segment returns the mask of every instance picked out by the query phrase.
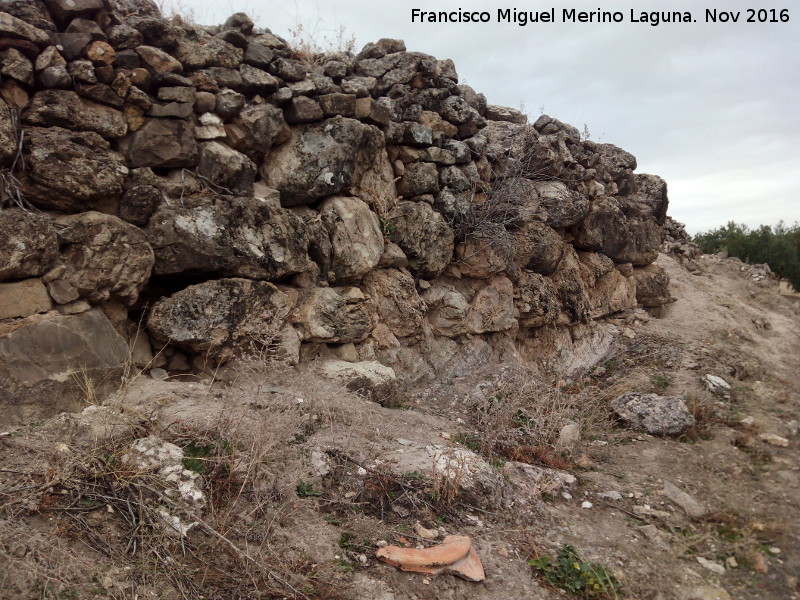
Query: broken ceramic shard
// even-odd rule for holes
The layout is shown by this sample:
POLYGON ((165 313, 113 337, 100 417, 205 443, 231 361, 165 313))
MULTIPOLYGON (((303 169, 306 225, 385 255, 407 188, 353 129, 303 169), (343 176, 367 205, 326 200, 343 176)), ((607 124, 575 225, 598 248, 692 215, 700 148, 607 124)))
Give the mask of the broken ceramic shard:
POLYGON ((451 535, 445 537, 442 544, 424 549, 408 548, 393 545, 380 548, 376 553, 377 558, 404 571, 436 575, 443 572, 450 572, 469 581, 477 582, 485 580, 485 574, 481 561, 468 536, 451 535))

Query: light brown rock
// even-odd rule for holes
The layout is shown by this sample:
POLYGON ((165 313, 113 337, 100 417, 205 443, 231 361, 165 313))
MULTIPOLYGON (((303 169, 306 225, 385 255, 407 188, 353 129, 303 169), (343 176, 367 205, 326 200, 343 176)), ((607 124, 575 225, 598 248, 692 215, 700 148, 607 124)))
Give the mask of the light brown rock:
POLYGON ((27 317, 37 313, 46 312, 52 308, 52 303, 46 288, 40 279, 28 279, 11 283, 0 283, 0 320, 21 317, 27 317))

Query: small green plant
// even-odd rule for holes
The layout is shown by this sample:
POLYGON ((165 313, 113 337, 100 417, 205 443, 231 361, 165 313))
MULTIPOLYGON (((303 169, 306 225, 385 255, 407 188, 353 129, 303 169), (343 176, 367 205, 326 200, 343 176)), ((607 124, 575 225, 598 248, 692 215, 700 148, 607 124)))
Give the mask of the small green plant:
POLYGON ((458 432, 453 437, 453 441, 466 447, 475 452, 479 451, 481 447, 481 440, 478 435, 466 432, 458 432))
POLYGON ((183 464, 185 468, 199 474, 205 474, 208 469, 208 461, 214 456, 215 444, 203 445, 193 440, 183 448, 184 452, 183 464))
POLYGON ((653 388, 661 391, 665 390, 669 387, 670 383, 668 379, 664 375, 659 374, 654 376, 651 381, 653 388))
POLYGON ((313 483, 307 482, 300 480, 296 487, 297 496, 301 498, 314 497, 322 496, 322 492, 314 488, 313 483))
POLYGON ((574 597, 581 598, 615 599, 620 597, 622 590, 622 585, 612 572, 601 564, 584 561, 571 545, 564 544, 554 559, 547 554, 530 560, 529 563, 542 578, 550 585, 556 588, 564 590, 574 597))

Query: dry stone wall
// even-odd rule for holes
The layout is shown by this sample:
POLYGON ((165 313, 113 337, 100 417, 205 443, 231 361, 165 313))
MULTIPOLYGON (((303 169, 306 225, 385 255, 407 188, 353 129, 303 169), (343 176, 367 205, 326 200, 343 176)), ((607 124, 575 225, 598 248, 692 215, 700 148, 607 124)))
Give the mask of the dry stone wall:
POLYGON ((616 146, 583 140, 575 128, 543 114, 534 124, 517 110, 487 104, 485 96, 460 83, 453 62, 406 50, 403 41, 383 39, 357 53, 301 54, 241 13, 219 27, 201 27, 163 18, 151 0, 9 0, 0 11, 0 153, 3 192, 0 229, 0 357, 24 351, 36 376, 6 368, 0 419, 54 411, 76 398, 57 386, 80 374, 114 375, 125 360, 118 343, 129 343, 135 363, 177 370, 234 359, 241 352, 273 346, 291 363, 322 356, 354 361, 378 360, 413 379, 451 373, 492 358, 505 359, 560 330, 577 339, 586 324, 637 306, 658 307, 670 300, 666 274, 653 264, 663 240, 667 206, 666 183, 656 176, 635 174, 636 158, 616 146), (71 332, 69 339, 47 346, 54 330, 71 332), (91 353, 97 339, 114 351, 91 353))

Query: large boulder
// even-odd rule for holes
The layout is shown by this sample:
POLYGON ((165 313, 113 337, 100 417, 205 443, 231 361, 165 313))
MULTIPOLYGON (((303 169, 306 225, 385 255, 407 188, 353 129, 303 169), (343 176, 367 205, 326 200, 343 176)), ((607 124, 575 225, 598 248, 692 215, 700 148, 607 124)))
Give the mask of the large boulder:
POLYGON ((147 320, 148 330, 156 341, 164 343, 168 342, 196 353, 206 353, 210 358, 221 361, 228 360, 239 352, 267 348, 279 334, 293 305, 293 298, 270 283, 237 278, 208 281, 188 287, 156 303, 151 310, 147 320))
POLYGON ((353 287, 333 288, 332 287, 306 289, 298 302, 296 308, 289 318, 295 324, 303 341, 333 343, 351 343, 365 340, 375 325, 374 307, 359 288, 353 287))
POLYGON ((470 304, 462 289, 446 278, 438 278, 431 283, 431 287, 423 293, 422 298, 428 308, 426 315, 426 319, 435 334, 448 337, 455 337, 465 334, 467 330, 466 320, 470 310, 470 304))
POLYGON ((284 119, 282 110, 270 104, 256 104, 244 108, 238 115, 232 123, 225 126, 228 144, 251 159, 257 164, 261 163, 265 155, 274 143, 285 142, 289 135, 288 127, 284 119))
POLYGON ((470 311, 467 316, 466 323, 468 332, 476 334, 490 332, 496 332, 508 330, 517 325, 515 313, 513 284, 509 279, 503 276, 497 276, 485 282, 481 281, 481 286, 477 291, 471 301, 470 311))
POLYGON ((563 324, 582 322, 588 320, 591 310, 589 295, 582 277, 582 268, 577 254, 573 248, 568 245, 558 268, 550 277, 555 286, 562 309, 560 320, 563 324))
POLYGON ((631 263, 636 266, 644 266, 656 260, 661 242, 662 230, 651 215, 640 209, 637 203, 609 197, 602 197, 594 201, 588 215, 576 229, 575 246, 581 249, 601 252, 618 263, 631 263))
POLYGON ((192 124, 178 119, 151 119, 134 134, 127 155, 130 167, 167 167, 171 168, 192 167, 198 162, 198 147, 196 143, 192 124))
POLYGON ((11 279, 19 279, 43 275, 52 267, 58 255, 58 245, 55 231, 49 218, 39 213, 26 211, 18 208, 0 209, 0 281, 11 279))
POLYGON ((554 228, 569 227, 583 220, 589 211, 589 199, 570 189, 561 181, 542 181, 536 183, 540 204, 547 212, 546 224, 554 228))
POLYGON ((655 308, 676 301, 671 295, 669 289, 670 278, 668 274, 660 265, 655 264, 651 264, 644 267, 633 269, 636 287, 636 299, 644 308, 655 308))
POLYGON ((272 202, 254 198, 203 195, 185 198, 182 205, 162 205, 150 219, 145 231, 156 255, 155 275, 170 275, 183 272, 213 272, 225 275, 274 280, 309 270, 311 263, 308 253, 309 241, 306 224, 302 219, 272 202))
POLYGON ((655 394, 639 393, 629 393, 611 400, 610 405, 617 415, 632 428, 644 431, 652 435, 679 435, 695 424, 695 420, 682 396, 660 396, 655 394))
POLYGON ((662 178, 655 175, 645 174, 634 174, 635 194, 636 198, 642 203, 646 205, 654 218, 659 225, 664 225, 668 208, 667 184, 662 178))
POLYGON ((332 249, 332 261, 331 268, 337 279, 344 279, 363 276, 377 265, 384 250, 384 240, 378 217, 365 202, 357 198, 336 196, 325 200, 320 207, 320 217, 330 237, 332 249))
POLYGON ((122 192, 127 169, 121 156, 110 149, 109 143, 97 134, 90 132, 75 132, 57 127, 45 128, 27 128, 24 146, 25 170, 20 176, 23 196, 39 207, 71 212, 85 211, 97 203, 116 199, 122 192))
POLYGON ((216 141, 201 144, 199 162, 197 170, 198 174, 204 177, 218 188, 223 190, 232 195, 243 196, 252 196, 257 166, 248 157, 224 144, 216 141))
POLYGON ((377 313, 381 323, 385 324, 396 337, 404 337, 415 334, 420 330, 426 306, 418 294, 412 277, 409 272, 404 269, 377 269, 370 272, 363 278, 361 287, 369 296, 376 307, 377 313))
POLYGON ((36 315, 23 320, 0 326, 0 423, 23 423, 49 417, 59 412, 79 409, 86 402, 99 402, 120 383, 124 364, 128 356, 128 346, 99 308, 81 314, 68 316, 50 314, 43 316, 36 315))
POLYGON ((589 299, 589 317, 594 318, 601 318, 623 310, 635 308, 636 304, 636 291, 634 281, 622 275, 620 271, 616 269, 612 260, 602 254, 582 252, 578 254, 580 263, 580 271, 589 299))
POLYGON ((440 274, 452 259, 454 247, 454 232, 441 215, 427 204, 419 202, 401 201, 389 212, 387 228, 390 240, 399 246, 409 259, 409 268, 415 275, 425 278, 431 278, 440 274))
POLYGON ((293 128, 290 140, 270 151, 260 171, 267 185, 279 190, 283 206, 293 206, 313 203, 320 198, 344 193, 361 186, 364 173, 372 169, 381 158, 386 157, 382 134, 376 127, 363 124, 357 120, 341 117, 335 117, 318 123, 293 128))
POLYGON ((560 309, 557 289, 551 280, 538 273, 523 270, 514 288, 514 295, 515 305, 519 314, 519 326, 535 328, 557 321, 560 309))
POLYGON ((83 297, 93 302, 115 300, 131 306, 138 298, 139 293, 149 279, 154 263, 154 254, 143 232, 138 228, 116 217, 98 212, 86 212, 81 214, 58 217, 55 221, 59 227, 58 235, 61 248, 61 263, 65 268, 57 279, 66 281, 83 297))
POLYGON ((127 122, 122 113, 114 108, 82 98, 72 91, 51 89, 38 92, 34 95, 28 108, 23 115, 24 122, 39 126, 58 126, 77 131, 91 131, 110 139, 122 137, 127 133, 127 122))
POLYGON ((556 231, 546 224, 537 221, 524 222, 521 227, 514 231, 514 260, 521 268, 530 270, 545 275, 549 275, 556 271, 564 254, 566 245, 563 239, 556 231))

